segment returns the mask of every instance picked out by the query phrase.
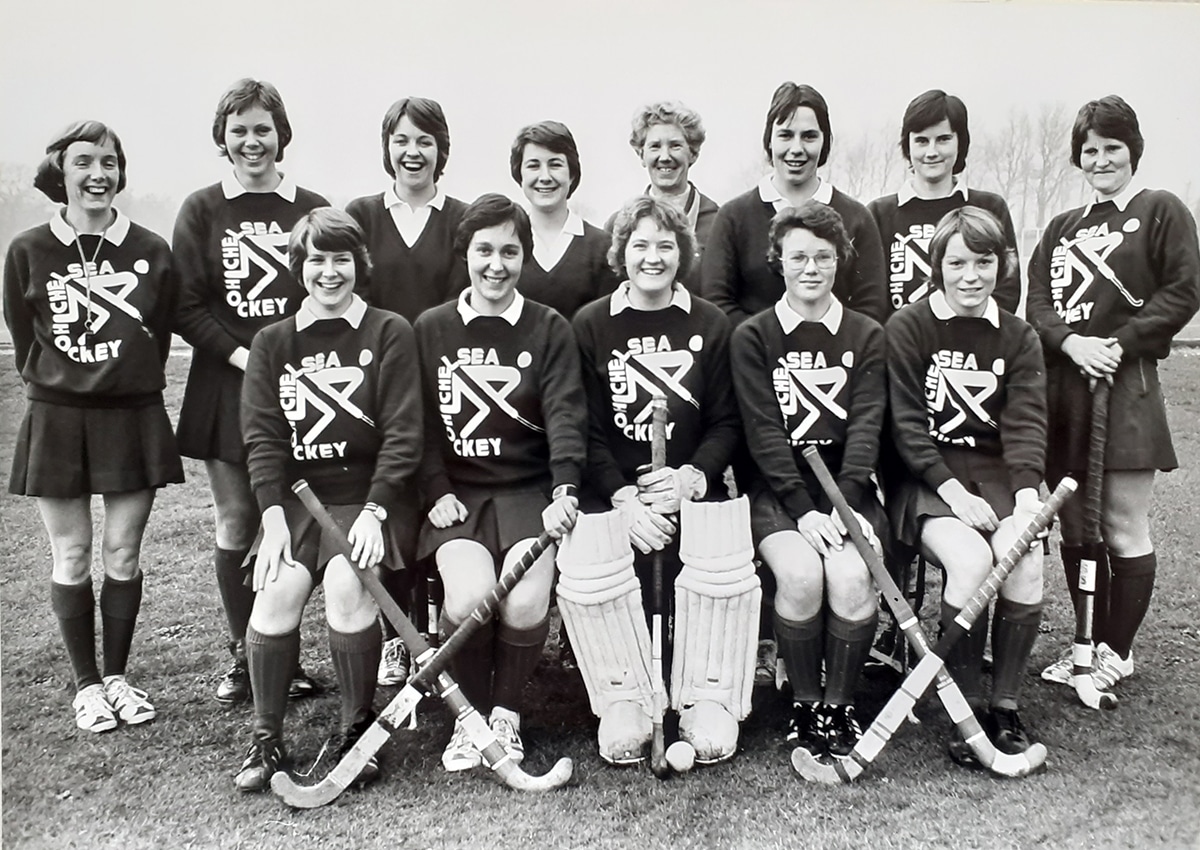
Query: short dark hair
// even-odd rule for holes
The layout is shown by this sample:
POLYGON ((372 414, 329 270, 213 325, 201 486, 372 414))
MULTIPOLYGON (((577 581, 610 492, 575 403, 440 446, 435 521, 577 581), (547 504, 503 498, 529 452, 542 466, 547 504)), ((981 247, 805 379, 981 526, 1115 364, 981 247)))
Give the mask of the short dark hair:
POLYGON ((511 223, 522 247, 525 263, 533 257, 533 239, 531 225, 528 215, 524 209, 506 196, 498 193, 487 193, 476 199, 466 210, 455 231, 453 249, 457 256, 465 258, 473 235, 480 230, 498 226, 507 223, 511 223))
POLYGON ((77 142, 87 142, 101 144, 106 141, 111 142, 117 156, 119 176, 115 193, 119 193, 126 187, 126 159, 121 141, 115 132, 102 122, 91 120, 81 120, 70 124, 56 135, 45 148, 45 156, 37 167, 33 185, 53 202, 65 204, 67 200, 63 169, 64 156, 70 145, 77 142))
POLYGON ((1007 241, 1002 225, 990 212, 972 205, 965 205, 946 213, 938 223, 930 243, 929 251, 932 288, 944 289, 944 282, 941 267, 950 238, 956 234, 961 234, 965 246, 977 254, 994 254, 998 259, 997 282, 1005 280, 1016 260, 1007 241))
POLYGON ((673 101, 660 101, 643 106, 633 117, 629 143, 634 150, 641 154, 650 127, 659 124, 670 124, 680 128, 688 145, 693 158, 697 158, 707 135, 699 114, 694 110, 679 102, 673 101))
POLYGON ((660 228, 674 233, 678 244, 680 257, 675 280, 681 283, 691 271, 694 261, 696 239, 686 216, 674 207, 647 196, 638 196, 627 202, 614 218, 612 229, 612 240, 607 255, 609 265, 620 279, 624 279, 626 272, 624 261, 624 254, 632 233, 641 219, 650 217, 660 228))
POLYGON ((952 170, 952 174, 959 174, 965 169, 970 142, 967 110, 962 100, 939 89, 927 91, 913 99, 907 106, 902 120, 900 146, 905 160, 911 163, 910 136, 934 125, 944 120, 948 121, 958 140, 958 156, 952 170))
POLYGON ((1081 167, 1080 154, 1089 130, 1094 131, 1097 136, 1119 140, 1129 148, 1131 171, 1135 174, 1144 150, 1144 139, 1141 133, 1136 113, 1130 105, 1117 95, 1110 95, 1084 104, 1077 114, 1071 134, 1071 161, 1074 166, 1081 167))
POLYGON ((769 267, 778 274, 782 274, 781 245, 783 238, 791 231, 801 229, 829 242, 834 246, 840 266, 844 266, 855 253, 841 215, 832 207, 814 200, 809 200, 796 207, 786 207, 776 212, 769 225, 767 260, 769 267))
POLYGON ((224 140, 229 115, 239 113, 258 105, 272 116, 278 138, 276 162, 282 162, 286 148, 292 139, 293 133, 282 98, 275 86, 268 82, 243 77, 223 93, 217 105, 212 128, 212 136, 220 155, 230 159, 224 140))
POLYGON ((575 192, 581 177, 579 151, 572 134, 567 126, 558 121, 548 120, 529 125, 521 129, 513 143, 510 153, 510 171, 514 181, 521 185, 521 173, 525 146, 532 143, 540 146, 552 152, 566 157, 571 179, 567 195, 569 197, 575 192))
POLYGON ((310 241, 314 249, 334 252, 349 251, 354 257, 356 274, 355 289, 360 290, 368 283, 372 266, 367 248, 365 235, 358 223, 347 212, 331 207, 321 207, 312 210, 293 226, 288 245, 288 267, 297 282, 302 282, 302 266, 308 254, 308 245, 310 241))
POLYGON ((449 157, 450 147, 450 136, 447 122, 441 106, 437 101, 422 97, 405 97, 394 102, 385 113, 382 122, 381 131, 383 163, 385 170, 394 179, 396 174, 389 155, 389 139, 401 119, 406 114, 418 129, 433 136, 437 147, 437 153, 433 178, 435 183, 441 178, 449 157))
POLYGON ((825 164, 831 149, 832 137, 828 107, 824 98, 815 88, 804 84, 799 85, 790 81, 779 85, 774 94, 766 118, 762 141, 764 151, 769 158, 771 154, 771 140, 773 126, 786 120, 800 107, 812 108, 823 135, 823 142, 818 162, 819 166, 825 164))

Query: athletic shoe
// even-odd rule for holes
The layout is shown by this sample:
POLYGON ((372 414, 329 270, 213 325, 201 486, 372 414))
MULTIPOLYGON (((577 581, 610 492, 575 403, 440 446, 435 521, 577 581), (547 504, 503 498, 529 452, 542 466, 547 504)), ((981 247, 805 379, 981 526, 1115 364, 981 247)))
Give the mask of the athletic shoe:
POLYGON ((788 746, 803 748, 817 758, 826 754, 826 740, 822 725, 822 713, 818 702, 807 702, 793 705, 793 712, 789 722, 785 740, 788 746))
POLYGON ((856 719, 853 705, 823 705, 820 710, 823 718, 822 731, 828 753, 836 758, 848 758, 862 735, 862 730, 856 719))
POLYGON ((156 710, 148 700, 146 692, 130 686, 123 675, 104 676, 104 690, 108 701, 121 721, 129 725, 135 725, 154 720, 156 716, 156 710))
POLYGON ((408 679, 410 670, 410 656, 402 640, 398 636, 384 642, 378 669, 377 680, 378 685, 383 686, 403 685, 408 679))
POLYGON ((520 715, 507 709, 499 708, 494 708, 489 723, 491 730, 514 764, 521 764, 525 755, 523 743, 520 736, 520 715))
POLYGON ((113 708, 108 700, 104 687, 98 683, 84 688, 77 693, 73 701, 76 724, 81 730, 99 733, 116 729, 118 721, 113 708))
POLYGON ((984 719, 984 729, 998 750, 1006 754, 1015 755, 1025 752, 1031 745, 1027 731, 1015 709, 992 707, 984 719))
POLYGON ((1098 689, 1107 690, 1123 679, 1134 676, 1134 663, 1131 651, 1128 659, 1123 659, 1106 643, 1102 642, 1098 646, 1096 652, 1096 658, 1093 669, 1093 678, 1098 689))
POLYGON ((1041 673, 1041 678, 1047 681, 1060 684, 1071 685, 1073 673, 1073 648, 1069 647, 1061 658, 1045 668, 1041 673))
MULTIPOLYGON (((952 761, 957 765, 971 769, 978 770, 984 769, 984 765, 979 761, 974 751, 955 728, 952 732, 953 736, 946 747, 952 761)), ((986 735, 987 725, 987 719, 980 717, 980 709, 973 708, 976 718, 984 728, 986 735)))
POLYGON ((238 790, 245 792, 261 792, 267 788, 274 773, 283 768, 286 756, 282 742, 278 740, 260 740, 256 738, 251 743, 238 773, 235 778, 235 784, 238 790))
POLYGON ((897 623, 894 618, 889 618, 890 622, 873 643, 863 669, 864 674, 871 677, 887 674, 903 674, 906 669, 902 658, 905 638, 901 634, 897 623))
POLYGON ((218 683, 215 694, 216 701, 224 705, 231 705, 248 700, 251 695, 251 691, 247 659, 244 655, 235 655, 231 664, 218 683))
POLYGON ((322 694, 325 687, 305 672, 303 668, 298 666, 289 687, 288 696, 292 701, 322 694))
POLYGON ((482 755, 472 742, 464 726, 456 719, 454 725, 451 738, 443 752, 442 757, 443 767, 449 772, 456 772, 469 770, 483 764, 482 755))
MULTIPOLYGON (((326 744, 327 750, 335 754, 339 762, 356 744, 361 737, 374 721, 376 715, 372 712, 368 716, 347 730, 334 735, 326 744)), ((352 784, 361 787, 376 781, 380 776, 380 769, 377 754, 373 754, 367 761, 352 784)))
POLYGON ((754 681, 754 686, 763 686, 775 684, 777 675, 777 651, 776 642, 772 639, 760 639, 758 645, 754 681))

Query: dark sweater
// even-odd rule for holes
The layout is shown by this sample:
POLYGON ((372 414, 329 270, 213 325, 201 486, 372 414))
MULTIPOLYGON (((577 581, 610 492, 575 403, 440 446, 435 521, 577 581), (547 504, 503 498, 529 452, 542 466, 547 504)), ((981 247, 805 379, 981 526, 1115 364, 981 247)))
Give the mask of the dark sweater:
POLYGON ((415 340, 411 326, 403 318, 368 307, 357 330, 343 318, 321 320, 298 332, 295 319, 278 322, 257 334, 251 348, 242 392, 242 427, 247 446, 249 476, 261 510, 280 503, 292 484, 305 477, 318 497, 329 504, 359 504, 372 501, 392 510, 401 497, 410 497, 422 452, 423 421, 415 340))
POLYGON ((785 333, 774 308, 749 319, 735 330, 731 347, 733 375, 748 445, 759 475, 792 519, 798 519, 822 501, 820 485, 803 457, 804 448, 815 445, 851 506, 861 510, 877 460, 886 405, 885 343, 883 330, 876 321, 847 309, 835 334, 820 322, 802 322, 790 333, 785 333))
POLYGON ((607 253, 612 237, 598 228, 585 222, 583 236, 573 236, 566 251, 552 269, 544 270, 533 256, 525 258, 518 286, 519 290, 527 298, 553 308, 570 320, 582 306, 613 291, 620 282, 607 263, 607 253))
MULTIPOLYGON (((785 292, 784 279, 767 265, 769 224, 776 213, 772 204, 763 202, 757 186, 721 206, 703 255, 701 294, 726 312, 735 325, 773 305, 785 292)), ((877 228, 867 209, 835 188, 829 205, 841 215, 856 255, 847 263, 839 265, 833 293, 845 306, 881 322, 887 314, 886 277, 883 252, 877 228)))
POLYGON ((1003 457, 1014 490, 1039 486, 1044 472, 1047 419, 1044 370, 1038 337, 1030 325, 1006 311, 998 310, 999 328, 985 318, 959 317, 938 319, 929 298, 901 309, 889 321, 886 329, 890 402, 895 445, 910 470, 934 490, 953 476, 941 454, 951 447, 1003 457))
POLYGON ((1012 252, 1008 275, 997 283, 993 297, 1002 309, 1015 313, 1020 301, 1021 285, 1016 235, 1009 210, 1004 199, 995 193, 969 189, 969 201, 956 191, 946 198, 932 199, 911 198, 902 206, 898 204, 898 196, 893 194, 873 200, 868 206, 881 238, 888 270, 888 315, 906 305, 925 297, 929 291, 929 245, 937 224, 946 213, 966 205, 976 206, 992 214, 1002 225, 1007 243, 1012 252))
POLYGON ((637 467, 650 462, 650 419, 648 414, 653 388, 664 392, 668 402, 667 465, 676 468, 688 463, 695 466, 707 476, 709 492, 716 490, 740 436, 728 360, 730 329, 727 317, 715 306, 693 296, 689 313, 676 304, 657 311, 641 311, 628 307, 614 316, 610 314, 611 296, 589 304, 576 315, 574 326, 580 349, 589 410, 588 485, 602 497, 608 500, 616 490, 635 481, 637 467))
POLYGON ((1132 197, 1123 212, 1112 202, 1096 203, 1086 215, 1083 207, 1056 216, 1047 227, 1030 263, 1028 315, 1041 337, 1051 364, 1070 360, 1060 353, 1063 341, 1070 333, 1117 338, 1126 357, 1166 358, 1171 341, 1196 312, 1200 299, 1200 254, 1195 221, 1182 203, 1170 192, 1145 189, 1132 197))
POLYGON ((502 317, 478 316, 465 325, 455 301, 424 312, 415 325, 420 356, 426 411, 428 445, 422 469, 424 495, 430 504, 461 485, 489 488, 578 485, 586 457, 585 434, 586 403, 580 378, 578 349, 568 323, 558 312, 526 299, 515 326, 502 317))
POLYGON ((226 199, 220 182, 196 191, 184 201, 176 221, 172 243, 182 287, 177 316, 177 331, 202 355, 225 363, 238 347, 249 348, 257 330, 294 314, 307 293, 288 270, 287 243, 295 223, 313 209, 329 205, 324 197, 299 187, 292 203, 276 193, 245 193, 226 199))
POLYGON ((463 202, 446 196, 442 209, 431 208, 429 217, 419 238, 410 248, 400 236, 390 212, 384 205, 383 192, 350 201, 345 210, 363 227, 373 267, 367 283, 359 282, 356 291, 368 304, 402 315, 412 324, 425 311, 453 298, 469 284, 464 260, 454 255, 453 246, 455 231, 467 207, 463 202))
POLYGON ((10 243, 4 268, 3 310, 12 338, 16 364, 30 398, 80 406, 102 406, 123 399, 137 404, 136 397, 159 393, 165 387, 164 365, 169 350, 178 286, 171 254, 164 239, 122 216, 111 226, 97 255, 100 235, 81 235, 82 250, 89 260, 96 255, 96 265, 90 269, 90 314, 87 278, 70 228, 57 212, 54 224, 44 224, 21 233, 10 243))

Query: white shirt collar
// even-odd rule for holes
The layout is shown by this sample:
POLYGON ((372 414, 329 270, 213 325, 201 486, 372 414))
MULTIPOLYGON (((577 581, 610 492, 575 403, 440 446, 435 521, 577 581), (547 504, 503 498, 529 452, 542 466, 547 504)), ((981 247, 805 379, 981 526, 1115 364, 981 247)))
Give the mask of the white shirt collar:
POLYGON ((823 324, 832 335, 838 332, 844 313, 844 307, 836 297, 832 297, 832 303, 824 315, 819 320, 806 320, 790 307, 785 294, 775 305, 775 313, 785 334, 791 334, 801 323, 808 321, 823 324))
MULTIPOLYGON (((959 317, 950 306, 946 298, 944 290, 936 289, 929 295, 928 300, 933 315, 940 320, 948 320, 959 317)), ((982 318, 998 329, 1000 324, 999 308, 993 298, 989 297, 982 318)))
MULTIPOLYGON (((104 232, 104 238, 118 248, 123 242, 129 232, 131 220, 114 207, 113 211, 115 216, 114 220, 104 232)), ((53 214, 49 221, 51 232, 65 245, 72 245, 75 241, 75 231, 66 221, 63 216, 63 211, 59 210, 53 214)))
MULTIPOLYGON (((615 316, 627 309, 636 309, 629 300, 629 291, 632 284, 628 281, 624 281, 610 297, 610 316, 615 316)), ((690 314, 692 300, 689 291, 677 281, 673 284, 672 297, 667 307, 675 306, 690 314)))
MULTIPOLYGON (((302 301, 295 316, 296 327, 297 331, 303 331, 318 321, 327 320, 327 317, 317 315, 312 308, 312 296, 306 296, 302 301)), ((352 294, 350 306, 339 318, 344 319, 353 329, 358 329, 365 315, 367 305, 365 301, 356 294, 352 294)))
MULTIPOLYGON (((906 180, 897 193, 898 206, 902 206, 911 200, 919 198, 911 181, 906 180)), ((955 185, 950 195, 959 194, 962 196, 964 202, 969 202, 969 194, 966 180, 961 177, 955 178, 955 185)))
POLYGON ((548 240, 542 240, 536 230, 533 231, 533 257, 544 270, 551 270, 566 253, 573 239, 584 235, 584 220, 573 211, 569 211, 567 218, 560 233, 548 240))
MULTIPOLYGON (((240 184, 235 174, 231 172, 222 179, 221 184, 223 195, 226 200, 231 200, 244 194, 248 194, 248 190, 240 184)), ((296 192, 296 184, 284 174, 280 173, 281 181, 272 192, 290 203, 295 202, 296 192)))
POLYGON ((1102 199, 1093 193, 1083 211, 1084 216, 1088 215, 1096 204, 1111 201, 1119 211, 1124 212, 1130 202, 1143 188, 1138 185, 1136 180, 1131 179, 1124 189, 1114 197, 1102 199))
MULTIPOLYGON (((468 288, 459 294, 457 305, 457 310, 465 325, 469 325, 471 321, 484 315, 471 306, 469 299, 472 292, 472 288, 468 288)), ((511 325, 515 327, 521 317, 525 300, 520 291, 514 291, 514 299, 510 304, 498 317, 503 319, 511 325)))
MULTIPOLYGON (((395 183, 389 183, 383 194, 383 200, 385 208, 390 209, 395 206, 401 204, 410 209, 415 209, 408 202, 401 200, 395 190, 395 183)), ((442 209, 445 201, 445 196, 439 187, 435 185, 435 194, 431 200, 425 206, 440 210, 442 209)))
MULTIPOLYGON (((772 174, 768 173, 759 182, 758 189, 761 200, 772 205, 777 212, 790 205, 784 198, 772 182, 772 174)), ((833 187, 831 183, 818 178, 819 184, 811 199, 826 205, 831 204, 833 187)))

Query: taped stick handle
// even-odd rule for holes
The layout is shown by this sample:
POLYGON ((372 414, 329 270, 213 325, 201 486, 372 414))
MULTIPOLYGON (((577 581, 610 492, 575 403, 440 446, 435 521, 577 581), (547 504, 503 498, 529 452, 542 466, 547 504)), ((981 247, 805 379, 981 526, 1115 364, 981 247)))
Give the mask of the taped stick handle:
POLYGON ((1110 385, 1107 379, 1098 379, 1093 390, 1086 476, 1083 495, 1082 516, 1084 541, 1089 544, 1101 542, 1101 523, 1103 484, 1107 438, 1110 385))
MULTIPOLYGON (((661 551, 655 551, 652 560, 652 584, 654 608, 652 615, 654 630, 652 637, 652 660, 656 669, 657 679, 655 683, 650 765, 654 775, 660 778, 669 777, 671 770, 666 758, 664 721, 667 699, 663 658, 665 637, 663 624, 664 608, 663 556, 661 551)), ((666 466, 666 446, 667 400, 661 393, 655 393, 651 401, 652 418, 651 423, 651 470, 657 470, 666 466)))

